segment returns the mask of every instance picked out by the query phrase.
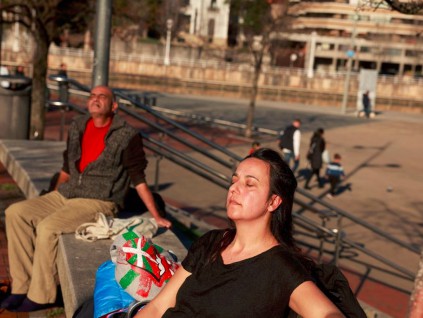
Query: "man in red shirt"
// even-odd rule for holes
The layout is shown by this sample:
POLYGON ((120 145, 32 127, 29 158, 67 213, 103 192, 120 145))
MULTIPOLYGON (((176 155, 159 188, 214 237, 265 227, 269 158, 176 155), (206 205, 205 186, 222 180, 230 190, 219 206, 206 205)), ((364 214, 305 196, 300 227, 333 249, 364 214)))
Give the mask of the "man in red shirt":
POLYGON ((105 86, 98 86, 92 89, 87 104, 89 114, 75 118, 69 129, 67 145, 64 155, 63 166, 58 179, 56 190, 40 197, 19 202, 8 207, 6 211, 6 225, 10 270, 12 278, 12 294, 1 303, 1 308, 24 312, 39 310, 50 306, 56 301, 57 283, 56 255, 58 239, 61 234, 74 232, 80 224, 93 221, 97 213, 101 212, 106 215, 114 216, 123 205, 124 198, 131 182, 159 226, 170 228, 170 221, 160 216, 151 193, 145 179, 145 170, 147 162, 143 148, 142 138, 138 131, 129 125, 119 116, 115 114, 118 106, 110 89, 105 86))

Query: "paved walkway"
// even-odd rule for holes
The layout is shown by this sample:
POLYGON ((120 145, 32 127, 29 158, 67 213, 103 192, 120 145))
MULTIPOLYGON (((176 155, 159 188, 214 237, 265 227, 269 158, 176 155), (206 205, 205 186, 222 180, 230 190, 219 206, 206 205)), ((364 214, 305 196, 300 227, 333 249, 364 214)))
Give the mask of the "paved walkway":
MULTIPOLYGON (((353 115, 339 116, 336 107, 317 108, 301 105, 282 105, 270 102, 259 102, 257 109, 258 126, 279 130, 296 117, 300 117, 303 122, 302 155, 304 159, 311 132, 322 125, 326 130, 325 136, 331 153, 340 152, 344 158, 344 164, 352 191, 345 191, 330 203, 348 211, 411 244, 422 247, 423 202, 420 193, 423 168, 420 163, 423 153, 421 142, 423 135, 423 115, 417 115, 390 113, 383 113, 373 120, 357 119, 353 115)), ((176 204, 191 212, 197 217, 216 226, 225 226, 226 222, 224 213, 225 191, 182 169, 164 159, 160 164, 160 192, 169 203, 176 204)), ((187 111, 197 112, 201 107, 201 112, 212 111, 214 116, 221 117, 228 115, 232 121, 244 122, 246 101, 215 98, 167 95, 158 98, 159 105, 187 111)), ((360 299, 394 317, 405 317, 408 295, 397 290, 367 280, 359 294, 360 299)), ((411 271, 417 272, 418 256, 386 243, 368 233, 364 233, 351 224, 345 224, 348 235, 364 243, 401 262, 411 271)), ((216 131, 216 140, 232 139, 235 141, 224 145, 241 156, 246 155, 252 141, 230 136, 222 136, 216 131)), ((45 139, 58 140, 58 117, 50 112, 45 139)), ((5 269, 7 265, 4 234, 0 228, 1 268, 5 269)), ((147 172, 148 181, 152 184, 155 172, 155 161, 152 157, 147 172)), ((353 288, 358 285, 358 278, 352 272, 348 277, 353 288)), ((265 137, 262 145, 276 148, 276 142, 265 137)), ((0 197, 1 211, 9 203, 0 197)), ((6 184, 13 184, 5 175, 0 175, 0 180, 7 180, 6 184)), ((403 289, 411 290, 411 283, 403 283, 403 289)), ((311 191, 317 195, 322 192, 315 187, 311 191)), ((303 159, 301 169, 307 168, 303 159)))

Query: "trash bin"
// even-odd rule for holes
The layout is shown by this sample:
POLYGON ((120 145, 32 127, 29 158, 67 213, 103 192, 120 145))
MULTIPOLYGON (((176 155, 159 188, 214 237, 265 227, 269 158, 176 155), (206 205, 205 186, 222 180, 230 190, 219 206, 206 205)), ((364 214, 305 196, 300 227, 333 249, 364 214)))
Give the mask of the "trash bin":
POLYGON ((4 85, 0 85, 0 139, 28 139, 29 137, 30 116, 31 104, 31 79, 24 77, 17 78, 12 76, 10 77, 3 76, 1 78, 2 82, 10 82, 9 88, 5 88, 4 85))

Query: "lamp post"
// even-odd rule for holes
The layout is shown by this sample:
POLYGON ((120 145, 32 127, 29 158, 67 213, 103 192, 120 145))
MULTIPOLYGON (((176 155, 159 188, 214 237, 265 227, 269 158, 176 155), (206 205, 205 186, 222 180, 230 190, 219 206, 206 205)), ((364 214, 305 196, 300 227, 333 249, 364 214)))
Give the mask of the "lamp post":
POLYGON ((112 6, 112 0, 97 0, 96 7, 95 34, 95 41, 94 58, 92 80, 92 86, 103 85, 108 85, 109 73, 110 49, 111 28, 112 6))
POLYGON ((238 20, 239 28, 238 36, 237 40, 237 44, 241 49, 243 46, 243 44, 245 40, 244 31, 244 19, 241 15, 238 20))
POLYGON ((350 49, 346 52, 348 60, 347 61, 347 71, 345 80, 344 85, 343 100, 342 98, 341 113, 346 115, 347 111, 349 93, 349 89, 350 83, 353 58, 355 54, 354 48, 355 42, 357 22, 359 19, 359 15, 355 13, 354 18, 354 22, 351 37, 350 49))
POLYGON ((311 37, 309 45, 309 59, 307 71, 307 77, 309 78, 313 78, 314 74, 314 64, 316 45, 316 41, 317 35, 316 31, 314 31, 311 33, 311 37))
POLYGON ((170 66, 170 47, 171 33, 171 29, 173 25, 173 20, 171 19, 167 19, 166 24, 167 29, 166 44, 165 48, 164 65, 168 66, 169 64, 170 66))

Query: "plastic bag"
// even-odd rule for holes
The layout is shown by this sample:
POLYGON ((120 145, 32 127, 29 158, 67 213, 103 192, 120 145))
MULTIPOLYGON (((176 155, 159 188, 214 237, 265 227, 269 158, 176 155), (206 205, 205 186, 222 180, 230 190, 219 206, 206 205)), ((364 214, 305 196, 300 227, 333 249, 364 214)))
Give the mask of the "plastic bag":
POLYGON ((176 257, 168 251, 157 245, 144 236, 134 231, 129 231, 117 236, 111 247, 111 255, 112 261, 116 264, 115 275, 116 280, 123 289, 138 301, 149 301, 155 297, 173 275, 180 265, 176 260, 176 257))

